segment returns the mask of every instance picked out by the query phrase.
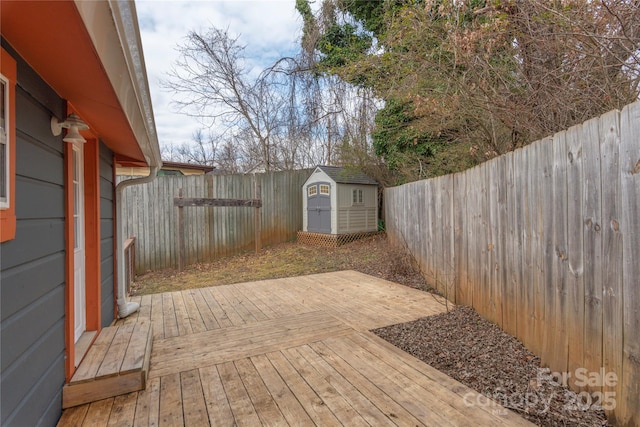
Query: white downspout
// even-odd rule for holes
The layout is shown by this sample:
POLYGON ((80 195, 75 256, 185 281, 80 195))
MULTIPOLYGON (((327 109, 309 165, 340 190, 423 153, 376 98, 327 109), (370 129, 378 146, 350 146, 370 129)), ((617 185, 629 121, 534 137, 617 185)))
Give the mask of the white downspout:
POLYGON ((116 246, 117 250, 117 283, 118 285, 117 296, 118 318, 124 318, 137 311, 140 307, 139 303, 127 301, 126 295, 125 267, 123 225, 122 220, 124 217, 123 209, 121 201, 123 189, 127 187, 147 183, 153 181, 156 177, 160 166, 151 166, 149 175, 145 177, 133 179, 125 180, 116 185, 116 211, 118 216, 116 224, 117 226, 116 236, 117 242, 116 246))

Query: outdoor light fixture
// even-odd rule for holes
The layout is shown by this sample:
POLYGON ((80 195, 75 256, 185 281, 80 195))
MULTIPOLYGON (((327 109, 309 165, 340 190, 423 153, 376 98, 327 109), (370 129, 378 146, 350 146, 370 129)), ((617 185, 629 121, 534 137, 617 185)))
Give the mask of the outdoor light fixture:
POLYGON ((64 122, 60 122, 56 117, 51 117, 51 129, 54 136, 57 136, 61 134, 63 128, 69 129, 66 135, 62 140, 66 142, 77 143, 85 143, 86 141, 79 132, 79 130, 85 130, 90 129, 88 125, 74 113, 73 113, 68 116, 64 122))

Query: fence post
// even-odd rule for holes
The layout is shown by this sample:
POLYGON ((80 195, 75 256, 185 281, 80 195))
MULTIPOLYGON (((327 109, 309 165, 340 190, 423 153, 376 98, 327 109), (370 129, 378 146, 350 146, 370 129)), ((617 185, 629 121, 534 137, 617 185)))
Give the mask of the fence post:
MULTIPOLYGON (((260 252, 261 248, 261 222, 260 207, 256 207, 254 213, 254 218, 255 240, 255 249, 257 255, 260 252)), ((254 173, 254 199, 260 200, 261 196, 261 189, 256 175, 254 173)))
MULTIPOLYGON (((178 247, 178 269, 181 273, 184 267, 185 257, 184 232, 183 206, 178 206, 178 247)), ((178 188, 178 197, 181 198, 183 197, 182 188, 178 188)))

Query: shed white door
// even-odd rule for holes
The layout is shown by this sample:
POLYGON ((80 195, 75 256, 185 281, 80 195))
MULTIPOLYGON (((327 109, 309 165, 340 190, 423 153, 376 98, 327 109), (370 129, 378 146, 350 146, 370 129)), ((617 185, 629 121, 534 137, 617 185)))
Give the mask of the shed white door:
POLYGON ((73 186, 74 208, 73 216, 74 236, 74 317, 74 343, 78 340, 82 334, 86 329, 86 319, 85 256, 84 209, 84 195, 83 144, 73 144, 73 186))
POLYGON ((315 183, 307 185, 307 223, 308 231, 327 234, 331 234, 331 206, 330 187, 329 183, 315 183))

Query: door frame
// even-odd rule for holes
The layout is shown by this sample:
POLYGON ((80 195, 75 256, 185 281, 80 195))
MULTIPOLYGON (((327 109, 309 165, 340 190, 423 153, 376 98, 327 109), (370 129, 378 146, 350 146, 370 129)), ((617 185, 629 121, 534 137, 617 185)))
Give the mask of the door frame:
POLYGON ((71 172, 72 179, 70 191, 73 198, 73 210, 69 212, 73 226, 73 263, 73 278, 74 304, 73 308, 74 328, 73 340, 75 345, 87 328, 86 285, 85 220, 84 203, 85 192, 84 187, 84 143, 70 143, 69 146, 72 159, 71 164, 72 169, 71 172), (78 301, 79 296, 83 301, 78 301))
POLYGON ((316 182, 307 184, 305 193, 306 201, 307 213, 306 211, 307 219, 307 231, 320 233, 325 234, 331 234, 332 230, 332 204, 331 183, 327 182, 316 182), (322 211, 328 213, 329 225, 327 230, 322 230, 321 228, 315 229, 311 229, 310 224, 310 214, 311 210, 309 205, 310 199, 320 200, 320 199, 329 201, 328 210, 324 209, 322 211), (325 185, 329 187, 329 194, 322 194, 320 191, 320 185, 325 185), (316 192, 313 196, 309 196, 309 188, 314 187, 316 188, 316 192))
MULTIPOLYGON (((100 170, 99 139, 84 135, 87 140, 83 148, 84 207, 85 297, 85 331, 101 331, 101 273, 100 266, 101 262, 100 249, 100 170)), ((65 227, 66 241, 65 246, 66 258, 65 317, 65 373, 67 383, 76 371, 75 344, 74 257, 74 230, 73 151, 72 143, 64 142, 65 190, 65 227)))

